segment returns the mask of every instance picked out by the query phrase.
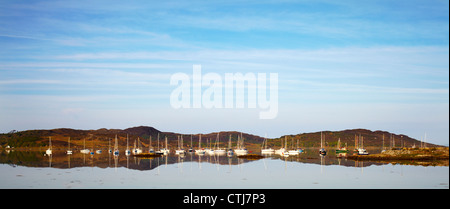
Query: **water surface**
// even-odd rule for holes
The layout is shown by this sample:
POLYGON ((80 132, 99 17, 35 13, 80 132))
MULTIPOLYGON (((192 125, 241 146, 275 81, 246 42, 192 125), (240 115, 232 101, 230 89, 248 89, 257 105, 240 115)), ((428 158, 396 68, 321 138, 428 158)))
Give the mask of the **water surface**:
POLYGON ((50 157, 43 152, 21 152, 17 151, 0 153, 0 188, 164 188, 175 189, 196 188, 207 189, 211 188, 218 189, 222 188, 227 189, 236 188, 251 189, 255 188, 274 189, 295 189, 336 188, 340 189, 355 188, 414 188, 449 189, 449 166, 422 166, 387 164, 368 162, 358 162, 339 158, 333 153, 322 157, 312 150, 304 154, 287 158, 275 155, 259 160, 252 160, 240 159, 235 157, 187 154, 183 157, 172 155, 151 159, 142 159, 131 156, 127 157, 122 152, 117 158, 106 152, 99 154, 83 154, 76 152, 71 155, 67 155, 62 151, 54 151, 50 157))

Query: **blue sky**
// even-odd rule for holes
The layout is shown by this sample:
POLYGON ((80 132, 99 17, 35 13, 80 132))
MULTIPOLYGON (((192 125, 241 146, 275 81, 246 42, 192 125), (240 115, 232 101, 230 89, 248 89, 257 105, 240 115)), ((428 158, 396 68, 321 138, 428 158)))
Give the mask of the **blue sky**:
POLYGON ((163 131, 190 133, 205 133, 223 130, 237 130, 262 136, 277 137, 281 135, 326 130, 338 130, 360 128, 383 130, 406 135, 420 139, 426 133, 429 141, 440 144, 449 144, 449 2, 445 0, 383 1, 171 1, 12 1, 0 1, 0 133, 12 130, 45 129, 65 127, 78 129, 125 128, 141 125, 153 126, 163 131), (202 73, 279 73, 279 106, 278 117, 272 120, 258 120, 258 109, 171 109, 169 98, 174 86, 169 85, 171 75, 178 72, 192 74, 192 64, 202 64, 202 73))

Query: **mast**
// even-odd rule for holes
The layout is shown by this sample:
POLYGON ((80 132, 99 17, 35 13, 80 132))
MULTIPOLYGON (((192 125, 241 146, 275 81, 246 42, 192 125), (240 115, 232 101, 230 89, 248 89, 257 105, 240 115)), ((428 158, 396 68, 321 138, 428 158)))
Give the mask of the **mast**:
POLYGON ((322 137, 322 131, 321 134, 321 148, 323 148, 322 137))
POLYGON ((361 139, 361 148, 364 148, 363 143, 363 136, 361 139))
POLYGON ((426 133, 425 131, 424 142, 424 147, 427 148, 426 141, 426 133))
POLYGON ((236 145, 236 149, 240 149, 240 138, 241 138, 238 134, 237 144, 236 145))
POLYGON ((114 148, 115 152, 118 148, 117 133, 115 137, 115 143, 114 148))
POLYGON ((152 147, 152 136, 150 134, 149 142, 150 140, 149 145, 150 150, 152 147))
POLYGON ((157 139, 157 150, 161 150, 159 148, 159 134, 158 132, 157 139))
POLYGON ((139 135, 138 137, 138 142, 137 146, 138 144, 138 149, 141 150, 142 150, 142 146, 141 145, 139 135))
POLYGON ((393 136, 393 146, 395 149, 395 136, 393 136))
POLYGON ((168 147, 167 142, 167 135, 165 138, 165 147, 167 151, 167 145, 168 147))
POLYGON ((267 149, 267 134, 265 134, 264 145, 265 145, 265 149, 267 149))
POLYGON ((292 136, 291 140, 292 139, 291 149, 294 149, 294 138, 292 136))
POLYGON ((241 138, 242 148, 245 148, 245 144, 244 139, 242 135, 242 131, 241 133, 241 138))
POLYGON ((360 133, 359 135, 359 139, 358 142, 359 140, 358 149, 361 148, 362 148, 362 138, 360 133))
POLYGON ((391 132, 390 139, 390 149, 392 149, 392 134, 391 132))
POLYGON ((219 133, 217 133, 216 142, 215 144, 214 142, 214 150, 221 148, 219 146, 219 133))
POLYGON ((287 149, 287 136, 285 136, 285 149, 287 149))

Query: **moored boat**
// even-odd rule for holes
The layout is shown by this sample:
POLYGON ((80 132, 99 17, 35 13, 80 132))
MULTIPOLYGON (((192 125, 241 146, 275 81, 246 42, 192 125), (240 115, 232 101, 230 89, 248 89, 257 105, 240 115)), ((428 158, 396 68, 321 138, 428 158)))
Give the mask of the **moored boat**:
POLYGON ((348 153, 348 150, 346 146, 344 147, 341 146, 340 138, 339 137, 336 151, 337 155, 339 153, 348 153))
POLYGON ((327 154, 327 150, 326 152, 325 148, 323 148, 323 142, 322 131, 321 133, 321 148, 319 150, 319 155, 324 156, 327 154))
POLYGON ((46 149, 46 153, 47 155, 51 155, 52 153, 52 148, 51 137, 49 137, 49 146, 47 150, 46 149))

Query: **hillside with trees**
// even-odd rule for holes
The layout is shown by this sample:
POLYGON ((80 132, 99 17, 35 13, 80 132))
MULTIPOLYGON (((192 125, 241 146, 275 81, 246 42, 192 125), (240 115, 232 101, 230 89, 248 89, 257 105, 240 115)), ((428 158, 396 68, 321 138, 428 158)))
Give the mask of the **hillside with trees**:
MULTIPOLYGON (((151 138, 153 147, 157 147, 159 135, 159 145, 164 146, 166 136, 170 147, 176 147, 179 139, 183 138, 184 147, 190 147, 192 138, 192 144, 194 148, 198 147, 199 137, 200 133, 192 134, 188 134, 168 132, 163 132, 152 127, 144 126, 140 126, 124 129, 114 129, 82 130, 63 128, 47 130, 12 131, 8 133, 0 134, 0 146, 4 148, 8 147, 33 149, 47 147, 51 137, 53 148, 60 149, 67 147, 69 136, 72 149, 81 149, 85 146, 88 148, 107 148, 114 145, 115 137, 117 136, 119 146, 123 147, 127 145, 127 135, 129 147, 132 147, 136 141, 143 147, 149 147, 151 138)), ((285 138, 289 147, 320 147, 321 133, 326 147, 336 147, 339 139, 342 145, 346 145, 350 148, 355 146, 355 139, 359 139, 359 144, 362 140, 364 147, 383 147, 404 147, 421 146, 421 141, 402 134, 396 134, 383 131, 372 131, 364 129, 352 129, 340 131, 326 131, 310 133, 304 133, 293 135, 284 135, 277 138, 267 139, 268 146, 277 148, 285 144, 285 138)), ((220 147, 227 147, 230 136, 231 138, 233 147, 235 147, 238 137, 242 137, 246 146, 254 148, 259 148, 264 141, 263 137, 250 134, 233 131, 221 131, 219 135, 220 147)), ((217 139, 218 133, 201 133, 202 141, 202 148, 215 143, 217 139)), ((440 146, 428 143, 425 146, 432 147, 440 146)))

